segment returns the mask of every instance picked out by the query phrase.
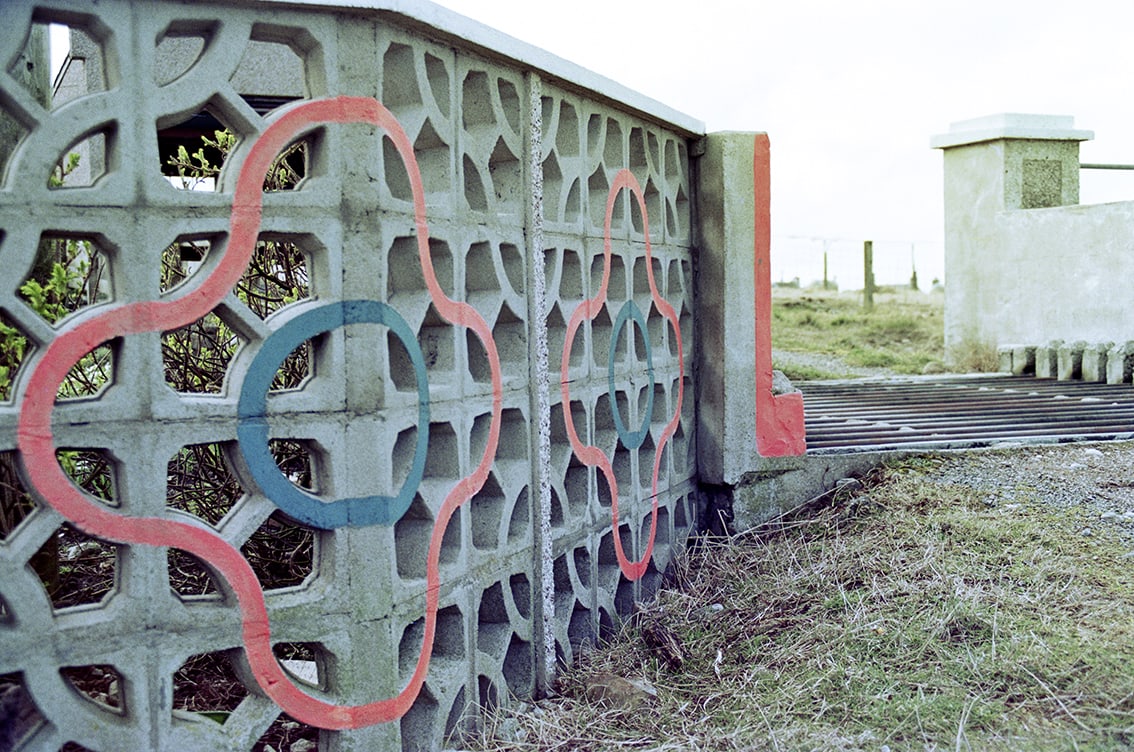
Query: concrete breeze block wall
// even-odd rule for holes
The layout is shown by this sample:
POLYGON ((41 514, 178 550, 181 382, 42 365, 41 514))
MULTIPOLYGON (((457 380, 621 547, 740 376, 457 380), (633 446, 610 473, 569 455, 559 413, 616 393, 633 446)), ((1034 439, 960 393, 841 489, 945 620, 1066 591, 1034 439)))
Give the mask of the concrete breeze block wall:
POLYGON ((249 749, 280 724, 330 750, 433 749, 476 719, 477 709, 545 689, 558 661, 569 662, 651 594, 695 523, 692 142, 703 135, 698 122, 427 3, 343 3, 8 0, 0 27, 0 123, 13 137, 0 157, 0 324, 18 362, 0 396, 0 460, 7 517, 0 539, 0 745, 20 749, 249 749), (238 137, 217 181, 184 191, 163 173, 162 145, 203 112, 238 137), (86 276, 75 313, 44 318, 26 289, 45 240, 70 248, 86 276), (74 54, 54 104, 38 95, 25 66, 51 23, 71 28, 74 54), (305 288, 280 295, 268 312, 250 307, 241 281, 268 249, 285 249, 305 288), (223 357, 223 381, 178 391, 170 354, 180 346, 223 357), (204 708, 186 683, 195 661, 217 658, 233 695, 204 708), (304 143, 299 185, 269 193, 261 188, 270 162, 297 141, 304 143), (60 602, 72 568, 85 556, 103 573, 102 586, 60 602), (59 187, 48 177, 73 152, 80 162, 59 187))

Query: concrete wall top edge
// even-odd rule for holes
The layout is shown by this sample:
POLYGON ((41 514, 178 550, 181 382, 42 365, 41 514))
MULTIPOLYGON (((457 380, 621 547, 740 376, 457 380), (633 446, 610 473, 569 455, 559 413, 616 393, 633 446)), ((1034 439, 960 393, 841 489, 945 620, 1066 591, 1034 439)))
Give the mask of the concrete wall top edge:
POLYGON ((309 9, 346 10, 392 14, 404 18, 409 24, 427 29, 446 38, 459 39, 491 55, 513 61, 535 70, 564 85, 606 99, 673 128, 686 136, 699 137, 706 133, 705 123, 606 77, 472 19, 425 0, 238 0, 238 4, 257 6, 269 5, 309 9))
POLYGON ((1080 130, 1056 131, 1037 129, 1013 128, 1015 129, 993 130, 943 134, 931 137, 930 147, 936 149, 944 149, 1004 139, 1077 141, 1094 140, 1094 131, 1080 130))
POLYGON ((1075 129, 1073 116, 1009 113, 1002 113, 953 123, 947 133, 933 136, 930 140, 931 148, 942 149, 1002 139, 1024 139, 1078 141, 1094 139, 1093 131, 1075 129))
MULTIPOLYGON (((1093 204, 1080 204, 1022 209, 1007 209, 996 212, 997 220, 1025 224, 1039 218, 1044 220, 1051 219, 1058 221, 1080 221, 1081 218, 1094 224, 1109 221, 1111 215, 1117 214, 1127 222, 1134 218, 1134 199, 1093 204)), ((1123 235, 1116 232, 1116 236, 1123 235)))

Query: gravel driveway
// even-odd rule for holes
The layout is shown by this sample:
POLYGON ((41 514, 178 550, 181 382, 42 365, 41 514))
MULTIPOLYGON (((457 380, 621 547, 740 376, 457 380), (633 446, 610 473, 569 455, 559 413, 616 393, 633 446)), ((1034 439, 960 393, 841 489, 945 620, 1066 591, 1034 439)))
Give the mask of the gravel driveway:
POLYGON ((1077 514, 1060 517, 1077 526, 1083 536, 1114 535, 1134 549, 1134 442, 1097 442, 1050 445, 1034 445, 1006 444, 994 449, 964 450, 939 454, 934 467, 925 471, 926 479, 965 489, 991 507, 999 508, 1008 514, 1021 507, 1041 504, 1077 514))
POLYGON ((777 369, 782 369, 786 367, 807 367, 830 373, 838 374, 840 378, 850 378, 892 376, 898 375, 893 370, 885 368, 853 366, 837 356, 820 353, 812 353, 773 349, 773 361, 777 369))

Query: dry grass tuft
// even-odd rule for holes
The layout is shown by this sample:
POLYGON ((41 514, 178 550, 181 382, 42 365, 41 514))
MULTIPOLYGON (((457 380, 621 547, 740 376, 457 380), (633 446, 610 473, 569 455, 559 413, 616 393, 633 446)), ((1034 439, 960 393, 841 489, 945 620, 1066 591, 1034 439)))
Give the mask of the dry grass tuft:
POLYGON ((999 367, 999 359, 996 346, 991 343, 970 338, 966 338, 949 348, 948 358, 953 371, 961 373, 983 373, 996 372, 999 367))
POLYGON ((607 648, 589 654, 560 678, 560 696, 500 713, 474 747, 504 750, 819 750, 1128 749, 1134 742, 1134 587, 1125 547, 1102 536, 1084 537, 1082 513, 1030 504, 991 507, 964 489, 928 478, 933 459, 911 460, 878 472, 862 490, 748 536, 701 544, 680 564, 676 588, 665 590, 643 612, 680 636, 687 659, 673 672, 641 642, 637 619, 607 648), (587 702, 585 688, 597 671, 648 681, 658 692, 654 703, 622 712, 587 702))

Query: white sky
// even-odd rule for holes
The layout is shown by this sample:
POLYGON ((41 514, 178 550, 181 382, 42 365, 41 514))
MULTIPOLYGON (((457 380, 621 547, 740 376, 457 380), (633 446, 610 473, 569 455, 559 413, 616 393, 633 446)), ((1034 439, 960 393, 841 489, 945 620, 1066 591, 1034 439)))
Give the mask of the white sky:
MULTIPOLYGON (((861 241, 874 240, 876 276, 880 284, 908 281, 913 257, 924 290, 931 279, 944 277, 942 254, 942 155, 928 146, 930 135, 946 132, 951 122, 1003 112, 1072 115, 1077 128, 1095 131, 1095 140, 1082 143, 1081 161, 1134 164, 1134 3, 1129 0, 1080 0, 1075 4, 1050 0, 573 0, 557 4, 517 0, 436 0, 439 4, 594 71, 705 122, 708 130, 768 131, 773 147, 773 278, 801 277, 804 284, 822 277, 822 251, 829 251, 830 276, 849 288, 862 287, 861 241)), ((1081 203, 1134 199, 1134 172, 1082 171, 1081 203)))
MULTIPOLYGON (((1095 131, 1095 140, 1082 144, 1082 161, 1134 163, 1134 3, 1129 0, 948 0, 574 0, 557 4, 516 0, 438 0, 439 4, 608 77, 705 122, 708 130, 765 130, 773 148, 773 275, 778 279, 802 275, 804 283, 822 276, 822 241, 803 238, 827 238, 833 275, 847 287, 861 287, 861 240, 875 240, 876 274, 880 283, 909 280, 911 247, 922 284, 942 275, 942 155, 928 146, 930 136, 947 131, 951 122, 1003 112, 1072 115, 1077 128, 1095 131)), ((1134 172, 1082 171, 1082 203, 1134 199, 1134 172)))

